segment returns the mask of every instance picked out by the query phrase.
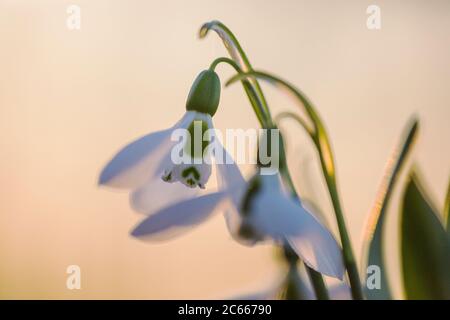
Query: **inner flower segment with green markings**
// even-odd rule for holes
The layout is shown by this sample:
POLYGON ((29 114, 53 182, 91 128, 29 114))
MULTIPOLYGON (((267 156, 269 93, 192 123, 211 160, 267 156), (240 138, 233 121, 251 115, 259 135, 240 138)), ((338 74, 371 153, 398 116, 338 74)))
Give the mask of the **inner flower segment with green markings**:
MULTIPOLYGON (((183 141, 184 145, 180 152, 182 163, 173 163, 174 158, 172 161, 173 165, 170 169, 166 169, 161 177, 163 181, 172 183, 177 181, 182 183, 188 187, 193 188, 197 187, 204 189, 207 182, 211 174, 211 161, 205 161, 205 159, 210 160, 210 156, 205 151, 210 143, 210 135, 208 131, 211 128, 209 119, 195 119, 190 125, 186 131, 186 136, 183 141)), ((205 114, 204 117, 206 118, 211 116, 205 114)))

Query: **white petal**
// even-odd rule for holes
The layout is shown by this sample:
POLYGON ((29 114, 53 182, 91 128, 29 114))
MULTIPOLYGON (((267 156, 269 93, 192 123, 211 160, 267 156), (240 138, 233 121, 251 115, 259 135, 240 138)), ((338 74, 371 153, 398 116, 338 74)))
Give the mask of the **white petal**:
POLYGON ((168 155, 172 146, 178 142, 171 141, 170 137, 173 130, 178 128, 187 126, 195 116, 195 113, 187 112, 179 122, 172 128, 152 133, 138 139, 126 146, 116 154, 110 162, 105 166, 100 175, 99 184, 119 188, 135 188, 140 186, 147 182, 149 178, 155 175, 155 171, 159 168, 160 161, 168 155))
POLYGON ((297 210, 297 228, 289 235, 287 239, 299 256, 306 264, 317 271, 335 278, 342 279, 344 272, 344 267, 341 249, 330 231, 326 228, 311 214, 303 208, 293 202, 292 206, 296 206, 297 210))
POLYGON ((130 198, 130 203, 133 209, 140 213, 151 214, 171 204, 194 197, 200 191, 196 188, 188 188, 180 183, 169 183, 157 178, 152 178, 148 183, 131 193, 130 198))
POLYGON ((132 235, 136 237, 142 237, 148 240, 163 240, 175 237, 186 231, 190 228, 205 221, 215 213, 219 212, 220 206, 226 199, 226 194, 222 192, 208 194, 195 198, 179 202, 171 206, 167 207, 148 217, 142 222, 132 231, 132 235))
POLYGON ((217 138, 216 142, 217 144, 217 148, 221 148, 222 158, 215 158, 217 179, 219 190, 227 192, 231 201, 229 201, 224 209, 224 216, 227 227, 233 239, 242 244, 247 245, 253 245, 256 243, 250 239, 244 239, 239 234, 239 230, 242 223, 242 218, 239 212, 241 203, 241 200, 247 189, 247 182, 242 175, 238 166, 234 160, 217 138))
POLYGON ((220 148, 222 151, 222 159, 217 158, 215 159, 217 171, 217 177, 219 189, 222 190, 238 188, 239 189, 247 185, 246 181, 241 173, 239 168, 232 157, 228 152, 223 146, 217 138, 216 140, 217 148, 220 148))
MULTIPOLYGON (((185 121, 177 126, 177 128, 181 128, 188 129, 192 122, 193 121, 203 121, 207 123, 212 123, 211 117, 210 115, 194 111, 189 111, 185 113, 189 118, 188 117, 189 121, 185 121)), ((160 173, 175 165, 172 160, 172 157, 171 152, 167 152, 163 158, 161 158, 157 164, 155 164, 156 169, 155 172, 155 177, 160 175, 160 173)))
POLYGON ((299 256, 307 265, 319 272, 332 277, 342 279, 344 271, 341 249, 331 233, 310 213, 299 204, 275 189, 263 187, 261 194, 257 195, 253 201, 251 209, 252 224, 262 233, 268 235, 279 242, 288 241, 299 256))

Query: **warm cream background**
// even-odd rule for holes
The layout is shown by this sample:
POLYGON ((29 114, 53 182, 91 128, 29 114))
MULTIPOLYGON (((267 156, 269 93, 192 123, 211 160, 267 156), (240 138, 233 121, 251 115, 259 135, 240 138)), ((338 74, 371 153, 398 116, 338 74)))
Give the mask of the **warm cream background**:
MULTIPOLYGON (((246 248, 231 241, 220 216, 186 236, 165 244, 153 245, 136 241, 126 234, 140 217, 129 209, 127 195, 100 189, 96 186, 97 174, 116 149, 138 136, 170 125, 182 115, 186 96, 193 78, 217 56, 226 54, 217 36, 211 34, 204 42, 197 39, 197 30, 204 21, 221 19, 237 34, 255 67, 273 71, 292 81, 304 90, 318 106, 332 136, 344 205, 356 250, 359 256, 361 232, 367 214, 372 204, 385 162, 407 119, 414 113, 420 115, 422 122, 421 140, 414 156, 441 206, 450 174, 449 127, 450 111, 450 3, 446 1, 274 1, 267 3, 260 1, 24 1, 0 0, 0 298, 217 298, 265 287, 277 278, 277 267, 270 247, 246 248), (82 291, 70 291, 65 288, 65 269, 70 264, 79 264, 82 270, 82 291), (80 4, 82 11, 82 31, 69 31, 65 24, 67 4, 80 4), (365 10, 370 3, 382 7, 382 30, 367 31, 365 10)), ((223 91, 220 110, 215 118, 218 127, 252 127, 256 122, 240 88, 235 86, 223 91)), ((289 147, 298 155, 293 163, 303 172, 303 191, 320 199, 323 192, 317 183, 312 150, 305 142, 300 131, 290 126, 289 147)), ((268 87, 267 94, 275 110, 290 106, 291 102, 268 87)), ((395 238, 391 238, 389 249, 393 277, 399 285, 395 238)), ((394 234, 397 209, 392 211, 389 233, 394 234)), ((232 74, 227 67, 218 68, 223 80, 232 74)), ((328 200, 320 200, 320 207, 329 213, 328 200)))

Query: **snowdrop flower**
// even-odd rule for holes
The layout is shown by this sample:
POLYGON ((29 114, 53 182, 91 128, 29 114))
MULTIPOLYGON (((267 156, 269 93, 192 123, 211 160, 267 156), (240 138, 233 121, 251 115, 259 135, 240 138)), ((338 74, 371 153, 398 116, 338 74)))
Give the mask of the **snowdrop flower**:
MULTIPOLYGON (((191 229, 195 226, 205 221, 217 213, 223 212, 228 207, 232 206, 229 190, 235 187, 239 188, 241 176, 239 170, 228 152, 221 145, 217 145, 216 152, 224 158, 216 162, 219 191, 202 194, 198 196, 176 201, 166 205, 162 206, 138 224, 138 226, 131 232, 132 236, 142 239, 151 241, 158 240, 166 240, 178 236, 191 229), (235 176, 236 169, 239 175, 235 176)), ((144 187, 143 191, 136 191, 134 197, 134 202, 143 204, 143 207, 148 207, 145 201, 154 202, 154 196, 146 192, 144 187)))
POLYGON ((321 273, 336 278, 342 279, 344 271, 341 249, 330 231, 320 223, 318 219, 299 202, 287 195, 281 183, 279 175, 263 175, 255 174, 246 184, 244 191, 232 191, 231 197, 234 205, 227 210, 225 216, 230 232, 238 242, 248 245, 252 245, 258 242, 270 240, 280 245, 288 243, 305 264, 321 273))
MULTIPOLYGON (((220 79, 213 70, 205 70, 198 75, 189 92, 186 105, 186 112, 180 120, 173 126, 167 129, 151 133, 136 140, 121 149, 103 169, 99 178, 99 184, 121 189, 132 189, 130 200, 131 204, 136 211, 150 214, 170 204, 176 203, 177 201, 191 199, 198 194, 199 189, 204 189, 211 174, 211 154, 215 156, 214 152, 204 153, 206 147, 212 145, 216 147, 214 151, 218 153, 222 147, 219 141, 212 136, 209 142, 203 140, 209 129, 213 129, 212 117, 217 110, 220 97, 220 79)), ((216 199, 213 196, 206 199, 216 199)))
POLYGON ((167 207, 144 220, 131 234, 137 237, 156 236, 163 234, 168 230, 179 230, 191 224, 198 223, 218 212, 225 212, 225 218, 231 234, 239 242, 246 245, 252 245, 258 242, 270 240, 280 245, 289 244, 300 258, 309 266, 319 272, 342 280, 344 269, 340 248, 330 231, 319 222, 314 215, 304 208, 301 203, 290 198, 283 189, 278 175, 255 175, 248 182, 244 179, 236 164, 218 165, 219 177, 219 186, 222 191, 192 200, 182 201, 174 205, 167 207), (162 218, 170 215, 174 218, 170 221, 162 218), (187 215, 191 219, 186 225, 187 215), (220 201, 221 205, 212 205, 220 201))

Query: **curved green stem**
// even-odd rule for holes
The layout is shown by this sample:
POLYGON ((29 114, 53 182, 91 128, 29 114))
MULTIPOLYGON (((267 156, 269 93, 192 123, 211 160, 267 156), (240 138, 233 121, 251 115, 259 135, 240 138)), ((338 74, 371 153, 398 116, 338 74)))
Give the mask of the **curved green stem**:
MULTIPOLYGON (((309 117, 314 128, 312 132, 308 130, 314 143, 318 153, 322 169, 328 189, 333 206, 343 249, 343 255, 344 261, 348 274, 352 292, 353 299, 363 299, 363 294, 359 274, 350 239, 348 234, 344 216, 338 192, 335 171, 334 159, 328 136, 322 121, 315 109, 303 93, 288 82, 268 73, 255 71, 251 71, 244 74, 238 74, 231 78, 226 84, 226 86, 244 78, 259 78, 270 81, 271 83, 276 84, 287 90, 300 102, 306 113, 309 117)), ((299 123, 303 126, 303 121, 299 123)))
MULTIPOLYGON (((314 289, 317 299, 322 300, 329 300, 329 295, 324 281, 322 275, 318 272, 309 267, 304 263, 312 285, 314 289)), ((287 160, 283 151, 280 154, 280 174, 285 182, 287 187, 293 198, 297 199, 299 198, 294 186, 292 179, 287 167, 287 160)), ((291 249, 292 253, 295 251, 291 249)))
MULTIPOLYGON (((234 61, 239 65, 243 71, 247 72, 253 70, 252 66, 248 58, 239 42, 235 36, 228 27, 219 21, 216 20, 203 24, 199 31, 199 37, 204 38, 208 34, 209 30, 213 30, 220 36, 224 43, 226 48, 229 52, 234 61)), ((264 115, 265 121, 271 122, 272 118, 267 103, 266 99, 260 86, 259 82, 255 79, 253 82, 254 88, 261 103, 264 115)))
MULTIPOLYGON (((249 100, 261 126, 265 126, 267 121, 264 116, 264 112, 263 107, 259 99, 257 94, 248 79, 242 79, 241 82, 249 100)), ((209 69, 214 70, 221 63, 225 63, 231 66, 235 69, 238 74, 243 74, 243 71, 235 61, 229 58, 225 57, 219 57, 212 62, 209 69)))
POLYGON ((209 68, 211 70, 215 70, 216 67, 221 63, 226 63, 230 65, 239 73, 243 73, 242 69, 239 66, 235 61, 229 58, 225 57, 218 57, 220 58, 216 58, 211 64, 209 68))
POLYGON ((292 112, 288 112, 286 111, 287 112, 282 112, 276 115, 275 118, 275 123, 277 124, 282 121, 281 120, 289 118, 294 120, 303 127, 310 137, 312 139, 314 139, 314 129, 310 127, 310 125, 306 123, 306 121, 296 114, 292 112))
MULTIPOLYGON (((212 63, 210 68, 214 70, 214 69, 219 63, 224 62, 230 64, 240 75, 244 74, 243 70, 247 72, 254 71, 245 53, 237 39, 234 35, 225 25, 218 21, 212 21, 202 26, 199 32, 200 38, 204 38, 207 34, 209 30, 213 30, 221 37, 233 60, 226 58, 218 58, 212 63)), ((252 79, 252 84, 247 78, 243 77, 241 81, 254 110, 262 127, 265 128, 274 128, 274 123, 267 102, 257 79, 252 79)), ((316 296, 321 299, 326 299, 329 297, 321 274, 312 274, 307 267, 307 269, 312 283, 316 293, 316 296)), ((286 171, 286 177, 292 183, 289 173, 286 171)))
POLYGON ((305 266, 311 282, 315 290, 317 300, 328 300, 330 299, 328 291, 322 276, 320 273, 311 268, 305 264, 304 263, 305 266))
POLYGON ((297 268, 297 263, 299 262, 303 264, 310 279, 312 285, 315 292, 316 298, 319 300, 329 300, 329 295, 324 281, 321 274, 306 265, 299 257, 296 253, 294 249, 287 243, 282 246, 284 254, 285 260, 289 266, 289 272, 298 279, 293 283, 287 287, 294 287, 295 290, 285 290, 291 294, 286 294, 287 298, 291 297, 291 298, 303 300, 308 298, 304 293, 304 288, 299 288, 303 287, 303 282, 300 275, 297 268), (299 283, 300 287, 296 288, 296 282, 298 282, 301 281, 302 283, 299 283))

